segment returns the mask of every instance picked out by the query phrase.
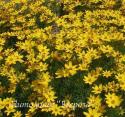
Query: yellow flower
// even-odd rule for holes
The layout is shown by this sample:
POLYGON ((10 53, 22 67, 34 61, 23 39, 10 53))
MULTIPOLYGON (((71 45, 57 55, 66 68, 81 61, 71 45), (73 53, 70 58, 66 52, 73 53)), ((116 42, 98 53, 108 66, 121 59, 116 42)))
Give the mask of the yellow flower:
POLYGON ((2 101, 1 97, 0 100, 0 110, 2 110, 5 106, 4 101, 2 101))
POLYGON ((102 99, 98 96, 90 95, 90 97, 88 99, 88 106, 94 108, 99 108, 101 105, 101 101, 102 99))
POLYGON ((76 74, 77 70, 77 66, 76 65, 72 65, 72 64, 71 60, 69 63, 65 64, 65 68, 63 69, 56 70, 58 71, 56 72, 57 78, 66 77, 71 76, 75 74, 76 74))
POLYGON ((90 66, 86 63, 81 63, 80 65, 79 63, 78 69, 82 71, 87 70, 88 70, 88 66, 90 66))
POLYGON ((0 45, 4 45, 5 41, 5 39, 1 38, 0 39, 0 45))
POLYGON ((108 105, 108 107, 110 107, 114 108, 118 106, 120 106, 120 105, 122 101, 121 97, 118 96, 114 93, 110 93, 106 94, 106 102, 108 105))
POLYGON ((67 72, 71 75, 74 75, 75 74, 77 70, 76 65, 72 65, 72 64, 71 60, 68 64, 65 64, 65 68, 67 72))
POLYGON ((90 108, 89 107, 88 112, 83 112, 83 114, 87 117, 101 117, 102 114, 100 112, 99 113, 97 109, 94 109, 90 108))
POLYGON ((67 73, 65 69, 61 69, 57 70, 58 71, 54 74, 56 74, 56 78, 60 78, 64 77, 64 78, 69 76, 69 75, 68 71, 67 73))
POLYGON ((23 59, 22 61, 23 56, 18 54, 18 52, 14 52, 13 54, 9 55, 6 59, 6 64, 11 65, 12 64, 16 64, 17 60, 19 62, 23 62, 23 59))
POLYGON ((17 41, 16 46, 20 48, 19 49, 28 51, 32 51, 30 50, 35 46, 35 42, 30 40, 26 40, 22 43, 23 42, 18 42, 17 41))
POLYGON ((49 58, 50 54, 49 56, 49 49, 45 46, 41 45, 38 45, 38 48, 37 46, 39 53, 37 57, 38 60, 43 60, 44 61, 49 58))
POLYGON ((28 112, 32 113, 36 111, 38 108, 36 104, 32 102, 29 108, 28 112))
POLYGON ((125 73, 121 74, 117 74, 116 77, 117 81, 118 80, 119 85, 122 90, 125 90, 125 73))
POLYGON ((93 76, 90 74, 87 75, 89 76, 85 76, 84 79, 83 79, 86 84, 92 85, 97 79, 97 77, 93 76))
POLYGON ((63 106, 62 104, 61 110, 62 108, 61 113, 63 116, 64 116, 70 112, 73 108, 73 106, 70 102, 69 100, 65 100, 65 104, 63 106))
POLYGON ((55 92, 51 90, 46 89, 43 94, 44 97, 47 103, 48 102, 49 103, 54 101, 57 97, 55 96, 55 92))
POLYGON ((13 117, 21 117, 22 115, 20 111, 17 111, 15 112, 13 117))
POLYGON ((121 74, 117 74, 116 76, 116 79, 120 82, 124 82, 125 80, 125 73, 121 74))
POLYGON ((113 47, 108 45, 106 46, 102 45, 104 46, 100 46, 100 50, 104 53, 112 53, 113 51, 113 47))
POLYGON ((96 85, 92 87, 92 92, 95 94, 100 94, 102 92, 103 88, 102 84, 101 84, 98 86, 96 85))
POLYGON ((120 81, 122 82, 119 82, 120 87, 124 92, 125 90, 125 81, 120 81))
POLYGON ((56 116, 61 115, 61 107, 55 104, 50 108, 50 110, 52 113, 53 114, 56 116))
POLYGON ((112 72, 110 71, 105 70, 107 71, 103 71, 103 76, 107 78, 109 78, 112 74, 112 72))
POLYGON ((108 83, 104 86, 103 85, 103 89, 105 92, 109 92, 109 91, 113 92, 117 92, 119 88, 119 83, 117 83, 113 81, 108 83))
POLYGON ((12 105, 8 105, 10 106, 7 106, 5 111, 7 114, 7 116, 11 114, 10 113, 16 112, 15 111, 15 110, 13 106, 12 105))

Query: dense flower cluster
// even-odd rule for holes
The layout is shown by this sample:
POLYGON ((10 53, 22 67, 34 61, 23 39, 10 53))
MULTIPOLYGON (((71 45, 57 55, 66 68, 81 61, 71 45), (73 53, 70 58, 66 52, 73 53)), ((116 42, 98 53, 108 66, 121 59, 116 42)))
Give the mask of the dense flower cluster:
POLYGON ((120 117, 125 116, 125 72, 125 0, 0 0, 0 116, 5 117, 7 116, 12 117, 76 117, 120 117), (31 103, 29 107, 17 107, 12 104, 13 101, 31 103), (87 107, 79 106, 75 108, 72 104, 73 102, 80 103, 84 103, 88 105, 87 107), (65 104, 60 104, 57 100, 62 100, 66 102, 65 104), (43 106, 36 106, 37 102, 42 102, 43 106), (48 102, 49 106, 46 105, 48 102))

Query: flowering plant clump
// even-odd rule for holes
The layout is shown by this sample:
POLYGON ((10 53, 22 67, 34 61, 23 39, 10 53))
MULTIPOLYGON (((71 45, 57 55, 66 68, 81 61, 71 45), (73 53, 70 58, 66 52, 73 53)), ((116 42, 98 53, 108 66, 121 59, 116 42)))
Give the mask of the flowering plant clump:
POLYGON ((125 0, 0 0, 0 116, 3 117, 124 117, 125 115, 125 41, 125 0))

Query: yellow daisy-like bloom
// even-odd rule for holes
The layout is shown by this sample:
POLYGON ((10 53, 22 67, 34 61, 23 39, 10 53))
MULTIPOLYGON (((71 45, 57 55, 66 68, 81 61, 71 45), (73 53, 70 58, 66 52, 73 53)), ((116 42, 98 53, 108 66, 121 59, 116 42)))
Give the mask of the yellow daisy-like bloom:
POLYGON ((103 71, 103 76, 107 78, 109 78, 112 74, 112 72, 110 71, 105 70, 107 71, 103 71))
POLYGON ((11 113, 15 112, 15 110, 13 106, 9 105, 10 106, 7 106, 5 111, 7 114, 8 117, 11 113))
POLYGON ((122 101, 121 97, 118 96, 114 93, 109 93, 107 94, 106 95, 106 102, 109 108, 110 107, 115 108, 115 107, 120 106, 120 105, 122 101))
POLYGON ((117 81, 118 80, 120 88, 124 91, 125 91, 125 73, 121 74, 118 74, 116 77, 117 81))
POLYGON ((2 110, 5 106, 5 105, 1 98, 0 99, 0 110, 2 110))
POLYGON ((125 91, 125 80, 124 82, 120 82, 119 84, 121 89, 124 91, 125 91))
POLYGON ((23 62, 22 58, 24 57, 17 52, 16 52, 12 54, 6 58, 6 64, 12 65, 10 64, 16 64, 17 60, 19 62, 23 62))
POLYGON ((66 100, 66 103, 60 108, 62 109, 61 112, 64 117, 67 113, 68 113, 74 108, 72 104, 71 104, 69 100, 66 100))
POLYGON ((100 94, 102 92, 103 88, 102 84, 98 85, 100 86, 94 85, 96 86, 92 87, 93 90, 91 91, 95 94, 100 94))
POLYGON ((76 65, 72 65, 72 64, 71 60, 68 64, 65 64, 65 68, 66 70, 69 74, 70 75, 74 75, 75 74, 77 70, 77 66, 76 65))
POLYGON ((121 82, 125 81, 125 73, 121 74, 118 74, 116 77, 116 79, 120 82, 121 82))
POLYGON ((69 63, 65 64, 65 68, 63 69, 56 70, 58 71, 55 73, 57 76, 57 78, 66 77, 71 76, 75 74, 76 74, 77 70, 77 66, 72 64, 71 60, 69 63))
POLYGON ((86 84, 92 85, 97 79, 97 77, 93 76, 90 74, 87 75, 89 76, 85 76, 84 79, 83 79, 86 84))
POLYGON ((56 116, 61 114, 61 109, 58 105, 54 104, 50 109, 51 112, 52 110, 52 114, 56 116))
POLYGON ((90 97, 88 99, 88 106, 94 108, 96 107, 97 108, 101 106, 101 98, 98 96, 90 95, 90 97))
POLYGON ((21 117, 22 115, 20 111, 16 111, 18 112, 15 112, 13 117, 21 117))
POLYGON ((103 89, 105 92, 109 92, 109 91, 113 92, 117 92, 119 88, 119 84, 114 82, 113 80, 112 82, 110 82, 106 85, 104 86, 103 84, 103 89))
POLYGON ((97 109, 94 109, 90 108, 89 107, 88 112, 83 112, 83 114, 87 117, 101 117, 102 114, 100 112, 99 113, 97 109))

